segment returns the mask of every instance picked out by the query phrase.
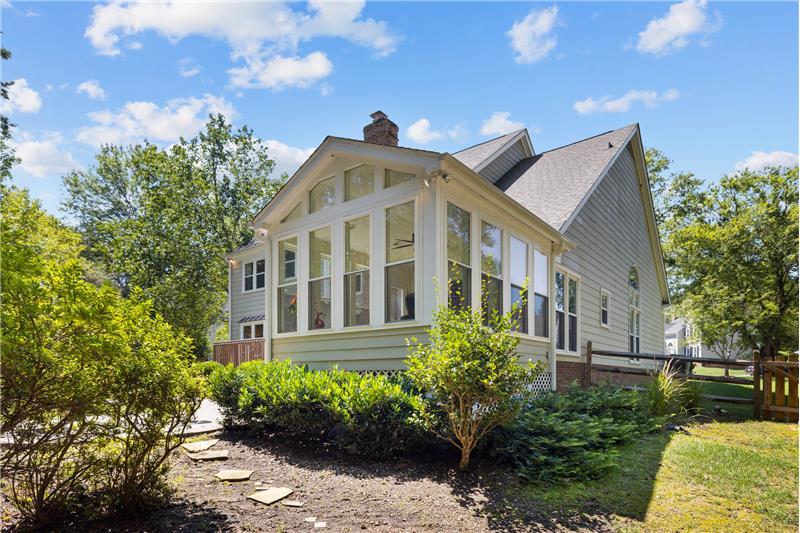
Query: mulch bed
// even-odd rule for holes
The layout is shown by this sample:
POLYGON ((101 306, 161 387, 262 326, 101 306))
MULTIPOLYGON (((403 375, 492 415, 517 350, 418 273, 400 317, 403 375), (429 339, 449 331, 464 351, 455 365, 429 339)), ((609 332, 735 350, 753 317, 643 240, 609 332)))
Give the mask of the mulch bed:
MULTIPOLYGON (((230 450, 230 460, 192 462, 181 452, 170 473, 176 492, 166 505, 146 515, 99 522, 74 524, 58 530, 95 531, 198 532, 205 531, 320 531, 435 532, 542 531, 607 531, 613 529, 610 518, 602 516, 558 516, 545 512, 533 502, 523 497, 513 474, 506 468, 483 458, 474 470, 466 473, 457 472, 457 451, 448 449, 427 451, 417 457, 378 461, 354 458, 322 447, 287 442, 279 436, 259 438, 233 432, 222 432, 214 449, 230 450), (266 486, 288 487, 295 491, 288 499, 304 502, 301 508, 287 507, 278 503, 267 506, 247 499, 247 495, 266 486), (214 476, 221 468, 254 470, 249 481, 230 483, 217 481, 214 476), (327 524, 325 528, 315 529, 310 517, 327 524)), ((3 502, 6 527, 14 516, 3 502)))

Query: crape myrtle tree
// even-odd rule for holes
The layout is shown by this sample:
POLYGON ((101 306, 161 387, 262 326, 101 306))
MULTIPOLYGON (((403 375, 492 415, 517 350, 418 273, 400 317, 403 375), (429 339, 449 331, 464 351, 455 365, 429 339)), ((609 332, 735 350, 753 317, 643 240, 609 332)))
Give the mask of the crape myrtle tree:
POLYGON ((64 178, 66 192, 65 209, 76 221, 85 241, 87 257, 99 263, 127 296, 131 287, 141 287, 146 298, 153 301, 155 310, 179 331, 189 336, 199 357, 208 354, 208 329, 221 320, 227 288, 227 268, 222 258, 224 254, 248 242, 253 236, 248 224, 257 211, 270 199, 285 181, 286 176, 270 177, 274 164, 263 143, 246 127, 235 130, 223 115, 211 115, 204 129, 193 139, 182 139, 170 148, 161 148, 148 142, 126 147, 104 145, 96 157, 96 164, 87 170, 74 171, 64 178))

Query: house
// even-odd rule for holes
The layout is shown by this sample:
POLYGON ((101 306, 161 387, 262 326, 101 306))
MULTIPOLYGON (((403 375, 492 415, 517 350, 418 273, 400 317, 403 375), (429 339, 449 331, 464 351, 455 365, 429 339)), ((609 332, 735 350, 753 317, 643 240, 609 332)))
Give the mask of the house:
MULTIPOLYGON (((256 240, 229 254, 230 342, 215 345, 215 356, 222 361, 245 358, 288 359, 321 369, 333 365, 359 371, 394 371, 403 369, 407 337, 424 341, 436 306, 442 303, 508 311, 522 296, 524 286, 529 293, 520 326, 520 356, 545 362, 548 371, 539 386, 552 388, 582 376, 586 341, 591 340, 595 349, 661 354, 664 346, 663 306, 670 302, 649 187, 639 126, 635 124, 537 154, 525 129, 450 154, 398 146, 398 127, 379 110, 364 129, 364 141, 328 136, 266 206, 252 220, 256 240)), ((596 357, 594 361, 609 365, 644 366, 647 361, 596 357)))
POLYGON ((752 355, 749 351, 737 345, 738 336, 733 334, 731 354, 720 354, 719 349, 702 343, 698 338, 691 322, 683 317, 678 317, 665 325, 665 354, 691 357, 715 358, 727 360, 746 360, 752 355))

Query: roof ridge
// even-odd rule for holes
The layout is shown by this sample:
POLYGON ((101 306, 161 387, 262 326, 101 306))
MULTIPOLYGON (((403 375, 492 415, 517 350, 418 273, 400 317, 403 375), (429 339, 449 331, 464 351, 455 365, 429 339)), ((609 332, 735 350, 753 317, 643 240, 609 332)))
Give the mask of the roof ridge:
POLYGON ((472 145, 460 150, 452 153, 453 155, 472 149, 497 140, 505 137, 517 134, 526 128, 521 128, 521 129, 513 131, 485 141, 472 145))
POLYGON ((538 153, 537 155, 541 155, 558 150, 600 137, 612 133, 637 125, 637 123, 632 123, 625 126, 597 134, 591 136, 586 138, 582 139, 560 146, 543 151, 538 153))

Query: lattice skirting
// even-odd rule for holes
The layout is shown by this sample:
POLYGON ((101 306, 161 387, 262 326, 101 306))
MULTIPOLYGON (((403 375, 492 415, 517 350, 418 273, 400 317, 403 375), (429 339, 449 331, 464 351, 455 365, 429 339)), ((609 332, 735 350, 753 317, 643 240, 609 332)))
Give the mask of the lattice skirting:
POLYGON ((540 374, 535 381, 531 384, 530 389, 537 395, 551 391, 551 375, 549 371, 545 371, 540 374))
POLYGON ((400 369, 396 369, 392 370, 362 370, 354 371, 362 375, 383 375, 389 377, 397 377, 401 375, 405 371, 400 369))

